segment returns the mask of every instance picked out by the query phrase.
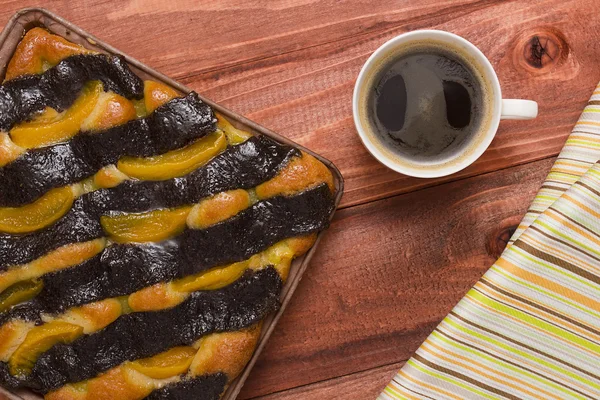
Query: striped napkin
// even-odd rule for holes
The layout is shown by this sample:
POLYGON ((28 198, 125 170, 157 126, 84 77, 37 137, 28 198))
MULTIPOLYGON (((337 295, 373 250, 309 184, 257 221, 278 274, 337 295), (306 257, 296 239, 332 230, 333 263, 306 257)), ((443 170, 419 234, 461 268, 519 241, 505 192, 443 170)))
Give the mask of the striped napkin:
POLYGON ((379 396, 380 400, 405 399, 600 399, 600 161, 600 101, 600 88, 599 84, 529 210, 501 257, 440 324, 379 396))

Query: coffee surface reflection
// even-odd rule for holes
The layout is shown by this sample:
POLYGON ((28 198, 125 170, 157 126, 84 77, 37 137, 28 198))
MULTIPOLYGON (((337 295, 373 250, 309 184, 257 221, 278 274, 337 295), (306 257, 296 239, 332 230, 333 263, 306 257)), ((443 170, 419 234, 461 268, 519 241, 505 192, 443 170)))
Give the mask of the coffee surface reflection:
POLYGON ((470 137, 478 132, 482 121, 480 109, 485 109, 481 81, 466 62, 454 53, 437 47, 413 49, 389 61, 382 66, 375 80, 375 86, 369 95, 368 106, 369 119, 374 132, 379 135, 382 143, 393 151, 399 152, 416 160, 429 161, 450 156, 454 153, 459 152, 468 144, 470 137))

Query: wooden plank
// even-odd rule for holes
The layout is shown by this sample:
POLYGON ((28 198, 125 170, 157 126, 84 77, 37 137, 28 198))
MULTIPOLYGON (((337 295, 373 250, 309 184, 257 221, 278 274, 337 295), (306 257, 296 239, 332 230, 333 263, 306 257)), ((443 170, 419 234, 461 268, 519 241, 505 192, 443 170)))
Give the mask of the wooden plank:
POLYGON ((385 386, 392 378, 395 373, 405 364, 401 362, 348 375, 305 386, 255 398, 259 400, 317 399, 340 400, 356 400, 375 399, 385 386))
POLYGON ((252 1, 228 0, 216 2, 209 0, 182 0, 172 1, 152 0, 71 2, 58 0, 2 0, 1 19, 5 20, 18 9, 29 6, 47 8, 60 14, 126 52, 176 78, 201 74, 207 71, 235 67, 241 64, 303 49, 342 39, 388 29, 401 22, 426 20, 435 17, 454 18, 469 11, 490 7, 490 1, 466 0, 424 0, 416 7, 405 0, 391 5, 384 2, 349 1, 285 0, 252 1))
POLYGON ((454 182, 408 194, 339 211, 285 313, 245 385, 241 398, 255 397, 406 360, 433 329, 500 254, 510 230, 517 225, 553 162, 549 159, 454 182))
POLYGON ((600 34, 600 20, 587 10, 595 6, 594 0, 506 1, 444 1, 436 0, 384 2, 349 1, 345 2, 306 0, 255 2, 228 1, 220 2, 181 0, 177 1, 81 2, 50 1, 28 2, 1 0, 0 20, 7 20, 15 10, 26 5, 46 6, 128 53, 178 79, 211 98, 321 153, 336 163, 346 178, 346 191, 342 206, 354 205, 465 177, 545 158, 557 154, 600 75, 595 65, 599 55, 596 43, 600 34), (351 116, 351 97, 354 80, 368 55, 386 40, 405 31, 420 28, 446 29, 462 35, 480 47, 497 67, 506 97, 531 97, 540 103, 540 118, 532 122, 504 122, 493 145, 474 166, 449 178, 434 180, 413 179, 390 171, 375 161, 362 146, 355 132, 351 116), (550 44, 558 43, 553 62, 545 55, 542 68, 535 68, 526 62, 524 54, 531 55, 530 39, 537 34, 554 37, 550 44))
POLYGON ((19 8, 27 5, 48 7, 124 51, 177 78, 207 96, 327 156, 340 167, 346 179, 345 206, 370 203, 341 211, 273 338, 248 383, 242 398, 289 390, 287 395, 303 399, 305 393, 318 395, 330 387, 350 385, 352 376, 385 370, 385 366, 408 358, 432 329, 497 256, 510 227, 517 224, 552 162, 546 158, 556 155, 600 76, 597 69, 599 21, 591 11, 597 4, 592 0, 541 1, 435 0, 385 2, 293 0, 264 2, 229 0, 217 3, 208 1, 35 1, 0 0, 0 24, 19 8), (497 67, 506 97, 531 97, 540 102, 541 116, 535 122, 504 122, 495 141, 478 163, 460 174, 440 180, 417 180, 390 172, 370 157, 359 142, 352 125, 350 100, 355 77, 368 55, 386 40, 402 32, 422 28, 446 29, 461 34, 478 45, 497 67), (531 59, 531 39, 536 35, 550 37, 549 54, 541 60, 531 59), (382 199, 434 185, 439 186, 384 200, 382 199), (474 177, 451 183, 443 183, 470 176, 474 177))
POLYGON ((571 2, 543 2, 517 1, 495 5, 469 12, 468 7, 459 18, 432 16, 420 21, 399 21, 393 28, 333 42, 237 67, 231 70, 220 70, 202 75, 183 78, 186 83, 225 105, 246 115, 262 124, 286 135, 329 158, 341 169, 346 181, 346 190, 342 206, 355 205, 436 184, 541 159, 558 153, 600 77, 596 64, 599 55, 598 47, 588 45, 597 42, 600 20, 592 18, 586 10, 593 3, 578 0, 571 2), (536 99, 540 105, 540 117, 534 121, 503 121, 497 136, 490 148, 475 165, 448 178, 432 180, 414 179, 389 171, 370 156, 358 139, 352 120, 351 99, 354 81, 363 63, 375 48, 390 38, 407 30, 419 28, 438 28, 458 33, 474 42, 490 59, 497 68, 505 96, 536 99), (556 34, 557 40, 563 46, 561 55, 555 55, 556 63, 546 61, 541 69, 527 64, 523 55, 529 47, 528 41, 536 35, 544 36, 556 34))
POLYGON ((345 38, 364 35, 370 32, 379 32, 401 23, 425 21, 435 18, 455 18, 468 12, 489 7, 491 1, 469 0, 423 0, 416 7, 408 1, 400 1, 393 4, 360 0, 341 2, 334 0, 280 0, 252 1, 228 0, 216 2, 209 0, 182 0, 174 1, 152 0, 71 2, 67 1, 36 1, 4 0, 0 15, 4 21, 17 9, 28 6, 46 7, 70 19, 108 42, 176 78, 223 68, 320 45, 345 38))

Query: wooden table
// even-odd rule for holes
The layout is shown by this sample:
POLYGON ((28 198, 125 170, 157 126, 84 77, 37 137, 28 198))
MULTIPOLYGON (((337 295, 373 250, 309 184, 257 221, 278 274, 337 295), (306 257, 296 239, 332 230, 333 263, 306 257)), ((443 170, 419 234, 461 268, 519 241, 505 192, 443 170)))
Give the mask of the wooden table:
POLYGON ((600 20, 595 0, 511 0, 327 1, 305 0, 224 1, 165 0, 18 1, 0 0, 0 21, 6 21, 18 8, 37 5, 51 9, 118 48, 222 104, 324 155, 335 163, 345 176, 346 190, 340 210, 270 342, 244 388, 241 398, 281 399, 373 399, 431 331, 497 257, 536 192, 600 77, 600 20), (432 180, 413 179, 393 172, 378 164, 361 145, 352 122, 351 97, 355 78, 367 57, 383 42, 405 31, 426 28, 443 29, 460 34, 478 46, 495 65, 506 97, 531 98, 540 103, 540 118, 530 122, 504 122, 489 150, 472 167, 447 178, 432 180))

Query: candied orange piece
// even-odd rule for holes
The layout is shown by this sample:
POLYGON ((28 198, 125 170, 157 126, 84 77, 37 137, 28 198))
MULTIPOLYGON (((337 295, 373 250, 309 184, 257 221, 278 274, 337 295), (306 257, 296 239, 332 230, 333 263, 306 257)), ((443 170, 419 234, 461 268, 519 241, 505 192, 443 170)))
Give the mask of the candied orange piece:
POLYGON ((180 233, 185 229, 186 223, 186 219, 192 207, 190 206, 178 207, 180 208, 157 210, 140 213, 133 213, 109 216, 101 216, 101 225, 105 231, 113 241, 121 243, 126 242, 152 242, 164 240, 180 233))
POLYGON ((50 123, 60 118, 60 113, 54 109, 50 107, 46 107, 43 112, 42 112, 38 114, 34 115, 34 120, 31 120, 39 124, 44 123, 50 123))
POLYGON ((187 223, 190 228, 197 229, 202 229, 227 219, 237 214, 248 207, 251 202, 249 193, 243 189, 238 189, 225 192, 222 192, 202 201, 193 207, 187 219, 187 223))
POLYGON ((0 312, 4 312, 14 305, 30 300, 38 294, 43 289, 43 282, 40 280, 33 279, 31 280, 19 282, 11 286, 0 294, 0 312))
POLYGON ((220 114, 216 113, 217 123, 217 128, 225 133, 229 144, 233 145, 241 143, 247 140, 252 137, 252 134, 242 130, 236 128, 227 120, 220 114))
POLYGON ((154 379, 164 379, 182 374, 188 370, 197 351, 192 347, 183 346, 176 347, 152 357, 134 361, 128 364, 130 367, 143 374, 154 379))
POLYGON ((18 347, 9 360, 9 370, 12 375, 25 375, 30 373, 38 357, 55 345, 59 343, 70 343, 79 337, 83 334, 83 328, 79 326, 60 321, 54 321, 47 324, 35 327, 29 331, 23 343, 18 347))
POLYGON ((144 101, 145 111, 147 114, 152 113, 155 109, 169 101, 174 98, 182 96, 176 91, 167 85, 157 82, 148 80, 144 82, 144 101))
POLYGON ((48 226, 56 221, 60 218, 70 209, 75 197, 73 190, 69 185, 64 187, 53 189, 49 191, 33 203, 20 207, 0 207, 0 231, 13 234, 31 232, 48 226))
POLYGON ((80 131, 83 121, 91 114, 95 107, 99 97, 103 90, 102 82, 96 81, 85 86, 81 94, 71 107, 61 113, 57 114, 55 110, 49 108, 37 118, 32 121, 23 122, 11 129, 10 136, 15 144, 24 148, 34 148, 61 142, 69 139, 74 136, 80 131))
POLYGON ((131 177, 144 180, 164 180, 182 176, 191 172, 207 162, 212 158, 223 151, 227 146, 227 141, 223 132, 214 132, 183 148, 175 150, 156 156, 143 158, 127 157, 123 157, 118 161, 117 168, 124 173, 131 177))
POLYGON ((212 290, 221 288, 228 285, 238 279, 248 267, 248 263, 244 261, 232 264, 226 267, 215 268, 205 272, 183 278, 173 282, 173 289, 182 292, 191 292, 201 290, 212 290))

